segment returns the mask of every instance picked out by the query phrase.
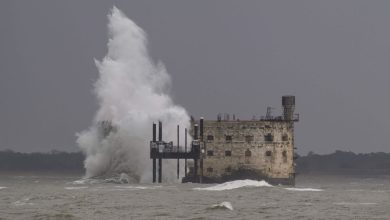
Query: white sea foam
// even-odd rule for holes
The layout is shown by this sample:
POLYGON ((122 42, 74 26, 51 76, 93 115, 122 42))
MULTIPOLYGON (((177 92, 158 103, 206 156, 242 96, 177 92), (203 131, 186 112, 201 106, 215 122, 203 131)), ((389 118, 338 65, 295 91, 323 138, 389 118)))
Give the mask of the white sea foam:
POLYGON ((227 182, 209 187, 201 188, 194 188, 194 190, 200 190, 217 191, 230 190, 245 187, 272 187, 272 185, 271 185, 265 181, 247 180, 235 180, 237 181, 233 181, 227 182))
POLYGON ((88 179, 79 179, 81 180, 76 180, 70 183, 77 185, 87 184, 88 183, 88 179))
POLYGON ((363 205, 376 205, 377 203, 364 202, 360 203, 346 202, 340 202, 338 203, 334 203, 332 204, 339 205, 348 206, 363 205))
POLYGON ((0 190, 3 189, 8 188, 6 187, 1 187, 0 185, 0 190))
POLYGON ((323 191, 323 189, 309 188, 285 188, 286 190, 293 191, 307 191, 318 192, 323 191))
POLYGON ((123 189, 138 190, 152 189, 161 188, 161 186, 116 186, 116 188, 123 189))
MULTIPOLYGON (((95 61, 99 74, 94 91, 99 103, 99 107, 91 127, 85 131, 78 134, 77 143, 86 155, 85 165, 86 171, 86 177, 100 177, 104 179, 113 174, 127 173, 128 177, 121 180, 134 183, 143 182, 151 182, 152 176, 150 161, 145 159, 149 154, 149 143, 151 136, 153 122, 162 121, 164 127, 163 132, 163 139, 170 141, 176 139, 176 126, 180 125, 182 129, 190 127, 190 119, 185 109, 175 104, 169 94, 171 79, 164 66, 161 62, 154 62, 148 54, 147 39, 145 32, 116 7, 114 7, 108 17, 109 40, 107 46, 109 51, 102 61, 95 61), (105 123, 102 130, 102 121, 109 121, 113 124, 105 123)), ((164 181, 177 182, 175 160, 164 160, 164 181)), ((184 140, 182 136, 180 145, 184 147, 184 140)))
POLYGON ((78 187, 65 187, 65 189, 70 190, 74 190, 85 189, 89 188, 86 186, 82 186, 78 187))
POLYGON ((31 198, 24 198, 20 200, 14 202, 13 205, 17 206, 30 205, 34 205, 34 203, 28 202, 30 199, 31 198))
POLYGON ((225 201, 219 204, 215 204, 210 207, 213 209, 227 209, 232 211, 234 210, 232 204, 229 202, 225 201))

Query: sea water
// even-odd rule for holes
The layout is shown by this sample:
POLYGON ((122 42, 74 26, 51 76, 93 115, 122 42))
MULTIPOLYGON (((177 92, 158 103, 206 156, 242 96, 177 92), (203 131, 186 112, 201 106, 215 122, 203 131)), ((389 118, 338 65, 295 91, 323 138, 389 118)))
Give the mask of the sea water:
POLYGON ((297 176, 295 187, 273 186, 264 181, 242 180, 218 184, 121 184, 96 180, 88 180, 82 179, 78 176, 53 174, 38 175, 2 174, 0 178, 0 219, 390 219, 390 176, 343 176, 315 175, 297 176))

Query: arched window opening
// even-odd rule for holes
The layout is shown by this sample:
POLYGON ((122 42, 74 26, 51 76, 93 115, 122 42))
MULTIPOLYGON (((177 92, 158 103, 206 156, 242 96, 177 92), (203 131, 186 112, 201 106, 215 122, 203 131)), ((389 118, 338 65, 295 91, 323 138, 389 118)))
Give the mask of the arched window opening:
POLYGON ((266 151, 266 156, 268 157, 272 156, 272 152, 270 151, 266 151))
POLYGON ((245 157, 251 157, 251 152, 248 148, 245 152, 245 157))

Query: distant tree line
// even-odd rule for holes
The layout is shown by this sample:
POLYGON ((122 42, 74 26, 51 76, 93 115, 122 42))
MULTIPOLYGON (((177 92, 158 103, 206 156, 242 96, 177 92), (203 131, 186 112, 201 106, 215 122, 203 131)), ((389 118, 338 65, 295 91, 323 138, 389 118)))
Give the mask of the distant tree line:
MULTIPOLYGON (((329 173, 370 174, 390 174, 390 153, 385 153, 381 152, 377 153, 357 154, 352 152, 336 151, 334 153, 323 155, 319 155, 312 152, 305 156, 298 156, 298 159, 295 161, 297 165, 296 169, 297 173, 329 173)), ((84 172, 84 165, 85 155, 80 152, 68 152, 52 151, 49 153, 22 153, 9 150, 0 151, 0 171, 67 171, 84 172)))
POLYGON ((0 171, 56 171, 60 170, 65 171, 69 171, 84 172, 84 166, 83 164, 85 157, 82 152, 62 152, 53 150, 49 153, 24 153, 16 152, 9 150, 0 151, 0 171))
POLYGON ((338 150, 333 153, 324 155, 318 155, 313 152, 309 152, 307 156, 299 156, 296 161, 297 167, 297 173, 314 173, 319 172, 323 173, 358 174, 390 174, 390 153, 376 152, 378 153, 366 153, 366 154, 341 151, 338 150))

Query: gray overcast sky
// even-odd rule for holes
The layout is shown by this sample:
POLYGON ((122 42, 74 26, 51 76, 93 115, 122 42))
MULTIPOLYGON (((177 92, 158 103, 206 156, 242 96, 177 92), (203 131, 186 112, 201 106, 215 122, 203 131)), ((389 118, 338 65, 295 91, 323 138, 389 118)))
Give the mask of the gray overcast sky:
POLYGON ((242 119, 251 119, 253 115, 264 115, 268 106, 276 107, 275 114, 280 112, 281 96, 285 94, 296 94, 297 108, 302 120, 296 125, 296 143, 299 152, 304 154, 311 150, 320 153, 328 153, 336 149, 360 152, 382 151, 390 152, 388 144, 390 117, 389 83, 390 79, 390 1, 337 0, 235 1, 220 0, 174 1, 102 1, 2 0, 0 6, 0 149, 12 149, 18 151, 48 151, 52 149, 71 151, 78 150, 75 141, 75 133, 88 127, 97 108, 96 100, 92 93, 92 84, 97 78, 97 71, 92 58, 100 59, 105 55, 107 39, 107 14, 114 4, 146 31, 149 37, 151 56, 164 62, 173 80, 172 92, 175 102, 183 106, 193 115, 215 119, 218 112, 236 113, 242 119))

